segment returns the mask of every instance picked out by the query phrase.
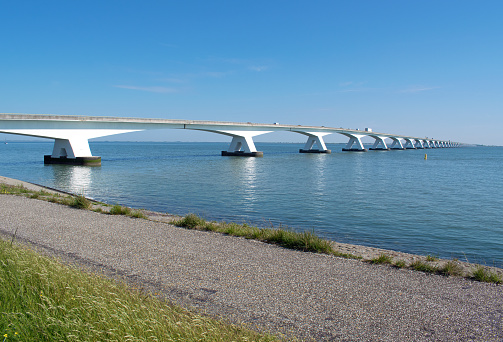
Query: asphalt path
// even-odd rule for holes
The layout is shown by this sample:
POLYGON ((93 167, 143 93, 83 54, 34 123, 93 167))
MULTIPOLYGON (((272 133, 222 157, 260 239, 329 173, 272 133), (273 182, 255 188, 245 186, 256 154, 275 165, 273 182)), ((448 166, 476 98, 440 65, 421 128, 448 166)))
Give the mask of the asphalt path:
POLYGON ((375 266, 361 261, 290 250, 268 244, 215 233, 195 231, 175 227, 166 223, 96 213, 72 208, 57 204, 11 195, 0 195, 0 234, 9 239, 15 231, 17 241, 31 245, 46 253, 59 256, 64 262, 72 262, 139 285, 180 305, 212 315, 221 316, 233 322, 243 322, 261 330, 284 333, 304 340, 355 341, 503 341, 503 286, 478 282, 462 278, 434 275, 386 266, 375 266))

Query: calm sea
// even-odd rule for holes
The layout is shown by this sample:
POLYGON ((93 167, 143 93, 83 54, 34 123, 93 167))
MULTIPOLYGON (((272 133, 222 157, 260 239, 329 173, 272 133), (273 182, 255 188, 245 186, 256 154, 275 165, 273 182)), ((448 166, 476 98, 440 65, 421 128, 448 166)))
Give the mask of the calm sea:
POLYGON ((52 153, 52 142, 12 143, 0 145, 0 175, 19 179, 85 195, 105 202, 177 214, 197 213, 207 219, 252 223, 261 226, 282 225, 301 230, 313 230, 321 236, 338 241, 420 254, 427 254, 503 267, 503 179, 501 175, 503 164, 503 147, 469 147, 442 149, 355 153, 340 152, 343 145, 328 144, 334 153, 329 155, 299 154, 298 150, 303 144, 256 143, 257 149, 264 152, 264 158, 221 157, 219 151, 227 149, 229 143, 202 143, 90 142, 92 153, 102 157, 102 167, 84 167, 43 164, 43 155, 52 153))

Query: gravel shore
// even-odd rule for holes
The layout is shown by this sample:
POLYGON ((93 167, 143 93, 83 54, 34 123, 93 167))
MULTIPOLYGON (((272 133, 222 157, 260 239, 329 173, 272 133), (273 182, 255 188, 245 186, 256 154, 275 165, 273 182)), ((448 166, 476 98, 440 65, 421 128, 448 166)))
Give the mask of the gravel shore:
POLYGON ((0 195, 0 231, 4 237, 9 237, 16 232, 16 239, 70 262, 74 262, 139 285, 176 303, 212 315, 221 316, 233 322, 243 322, 262 330, 279 332, 305 340, 351 341, 503 341, 503 286, 477 282, 462 278, 426 274, 405 269, 371 265, 361 261, 290 250, 255 241, 212 233, 182 229, 162 222, 101 214, 28 198, 8 195, 0 195))

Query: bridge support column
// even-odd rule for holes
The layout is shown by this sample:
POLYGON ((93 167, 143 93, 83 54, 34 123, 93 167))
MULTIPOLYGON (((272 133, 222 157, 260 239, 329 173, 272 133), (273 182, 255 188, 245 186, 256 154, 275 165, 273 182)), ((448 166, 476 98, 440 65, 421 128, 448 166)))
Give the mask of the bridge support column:
POLYGON ((323 136, 330 134, 331 133, 308 132, 295 131, 297 132, 308 136, 308 139, 303 149, 299 149, 299 153, 321 153, 330 154, 331 150, 327 149, 327 148, 323 139, 323 136), (316 149, 312 149, 315 145, 319 148, 316 149))
POLYGON ((405 149, 400 138, 393 137, 389 137, 393 140, 392 146, 391 144, 390 149, 395 150, 403 150, 405 149))
POLYGON ((257 157, 262 157, 264 152, 257 151, 251 136, 234 136, 229 147, 228 151, 222 151, 222 156, 236 156, 257 157))
POLYGON ((375 141, 374 145, 368 150, 375 150, 386 151, 390 150, 387 145, 385 141, 385 138, 387 137, 376 136, 372 135, 371 138, 372 136, 375 140, 375 141))
POLYGON ((424 147, 422 142, 423 141, 419 139, 415 139, 415 148, 418 149, 423 149, 424 147))
POLYGON ((345 148, 342 149, 342 151, 361 152, 367 152, 368 150, 364 148, 362 141, 361 143, 361 138, 367 135, 349 134, 346 133, 345 135, 349 137, 350 139, 345 148), (356 145, 356 147, 352 146, 356 145))
POLYGON ((416 146, 415 148, 414 144, 412 140, 414 140, 409 138, 404 138, 405 142, 406 142, 404 146, 402 146, 406 149, 416 149, 416 146))
POLYGON ((44 164, 59 164, 76 165, 101 166, 101 157, 92 156, 87 139, 55 139, 52 155, 44 155, 44 164))
POLYGON ((234 131, 212 130, 206 130, 213 132, 230 136, 232 136, 232 140, 228 150, 221 152, 222 156, 229 156, 252 157, 262 157, 264 152, 257 151, 255 145, 253 141, 253 137, 262 134, 269 133, 269 131, 234 131))

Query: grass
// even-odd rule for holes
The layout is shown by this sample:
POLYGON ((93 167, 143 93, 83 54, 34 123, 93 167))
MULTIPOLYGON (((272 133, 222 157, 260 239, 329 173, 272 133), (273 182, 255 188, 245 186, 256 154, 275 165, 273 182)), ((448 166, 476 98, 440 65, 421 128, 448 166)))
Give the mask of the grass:
POLYGON ((430 255, 427 255, 426 257, 426 261, 431 262, 438 261, 439 259, 438 257, 430 255))
POLYGON ((82 195, 80 195, 73 197, 70 201, 70 206, 79 209, 88 209, 91 207, 91 203, 87 198, 82 195))
POLYGON ((119 205, 115 205, 110 209, 109 214, 114 215, 126 215, 126 216, 130 215, 131 211, 131 209, 127 207, 124 207, 119 205))
POLYGON ((369 260, 368 262, 372 264, 392 264, 392 257, 386 254, 383 253, 379 255, 379 257, 369 260))
POLYGON ((399 260, 395 262, 394 266, 398 268, 405 268, 407 266, 405 261, 403 260, 399 260))
POLYGON ((315 233, 310 231, 300 232, 296 232, 290 229, 286 229, 281 227, 276 229, 272 228, 261 228, 250 226, 246 224, 241 224, 221 222, 209 222, 194 214, 189 214, 178 220, 170 222, 177 226, 192 229, 211 231, 220 233, 252 239, 275 244, 292 249, 318 253, 321 253, 352 258, 358 258, 356 256, 339 252, 334 249, 329 241, 320 238, 315 233))
MULTIPOLYGON (((104 203, 94 202, 99 207, 93 207, 93 202, 88 199, 83 195, 63 195, 47 192, 42 190, 38 191, 29 190, 22 186, 23 185, 13 186, 4 184, 0 184, 0 194, 8 194, 25 196, 34 199, 38 199, 69 206, 79 209, 87 210, 91 210, 102 213, 107 213, 107 211, 101 208, 108 206, 104 203)), ((136 218, 149 219, 141 210, 136 210, 118 205, 114 205, 108 213, 114 215, 123 215, 136 218)))
POLYGON ((244 326, 229 324, 179 308, 140 291, 129 288, 125 285, 98 275, 86 273, 74 267, 66 266, 52 258, 44 257, 30 250, 0 240, 0 310, 0 334, 4 336, 4 341, 247 341, 273 341, 274 337, 247 330, 244 326))
POLYGON ((8 185, 2 183, 1 185, 0 183, 0 194, 20 194, 31 193, 35 193, 28 190, 21 185, 16 186, 12 186, 8 185))
POLYGON ((438 268, 420 260, 417 260, 409 265, 409 267, 417 271, 419 271, 427 273, 436 273, 438 268))
POLYGON ((503 282, 503 281, 502 277, 486 268, 480 265, 479 265, 473 270, 472 274, 472 278, 478 281, 498 284, 502 284, 503 282))
POLYGON ((461 276, 464 274, 463 269, 456 261, 457 260, 451 260, 442 266, 442 267, 438 268, 437 272, 443 275, 450 276, 461 276))
POLYGON ((146 219, 148 218, 144 213, 139 210, 134 210, 128 207, 126 207, 118 205, 115 205, 110 209, 109 214, 114 215, 122 215, 137 218, 141 218, 146 219))

